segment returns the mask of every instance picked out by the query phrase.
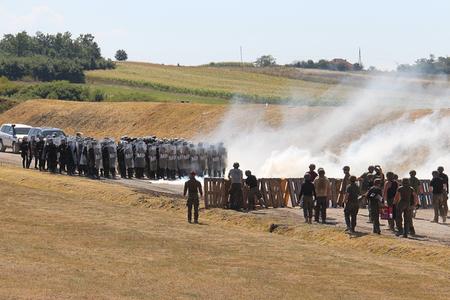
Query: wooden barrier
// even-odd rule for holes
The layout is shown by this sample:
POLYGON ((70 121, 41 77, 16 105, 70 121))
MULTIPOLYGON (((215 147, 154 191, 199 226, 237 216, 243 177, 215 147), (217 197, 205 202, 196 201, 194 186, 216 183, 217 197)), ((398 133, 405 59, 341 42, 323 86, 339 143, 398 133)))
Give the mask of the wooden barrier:
MULTIPOLYGON (((288 206, 295 207, 300 205, 299 195, 301 186, 303 182, 303 178, 290 178, 286 179, 274 178, 263 178, 258 180, 258 188, 262 196, 261 200, 255 199, 255 205, 267 208, 271 207, 275 208, 288 206)), ((221 178, 204 178, 205 208, 227 208, 228 204, 230 184, 228 180, 221 178)), ((431 180, 421 180, 421 188, 422 192, 419 196, 423 208, 427 208, 432 206, 432 195, 429 184, 431 180)), ((329 201, 329 208, 337 203, 340 187, 342 180, 338 179, 329 178, 331 187, 331 193, 329 201)), ((248 204, 247 197, 249 189, 243 186, 243 208, 247 208, 248 204)))
POLYGON ((430 191, 430 180, 420 180, 421 186, 421 191, 422 191, 419 195, 420 205, 421 203, 422 208, 427 208, 432 207, 432 194, 430 191))

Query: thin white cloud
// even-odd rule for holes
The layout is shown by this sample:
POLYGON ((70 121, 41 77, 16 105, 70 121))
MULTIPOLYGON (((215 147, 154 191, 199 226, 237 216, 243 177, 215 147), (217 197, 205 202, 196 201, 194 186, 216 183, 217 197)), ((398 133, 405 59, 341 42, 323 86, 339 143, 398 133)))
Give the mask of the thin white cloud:
POLYGON ((0 29, 3 33, 12 33, 24 30, 33 33, 37 31, 57 27, 61 27, 64 23, 65 20, 62 14, 45 5, 38 5, 32 7, 27 11, 22 14, 16 14, 13 12, 8 10, 4 7, 0 7, 0 19, 2 19, 2 26, 0 29))

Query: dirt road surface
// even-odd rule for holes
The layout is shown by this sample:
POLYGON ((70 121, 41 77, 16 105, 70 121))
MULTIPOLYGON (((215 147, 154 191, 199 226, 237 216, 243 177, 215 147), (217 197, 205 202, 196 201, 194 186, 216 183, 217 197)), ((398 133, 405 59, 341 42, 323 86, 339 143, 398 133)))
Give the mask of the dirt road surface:
MULTIPOLYGON (((450 221, 446 224, 438 223, 431 223, 434 213, 432 209, 419 209, 414 220, 414 225, 417 235, 409 238, 423 242, 435 242, 444 244, 450 246, 450 221)), ((102 179, 101 181, 108 184, 117 184, 152 193, 158 193, 182 197, 183 181, 168 182, 162 181, 140 180, 134 179, 130 180, 118 179, 114 180, 110 179, 102 179)), ((297 224, 303 222, 303 213, 301 209, 297 208, 281 208, 279 209, 264 209, 251 212, 253 214, 261 216, 267 215, 280 217, 288 225, 297 224)), ((327 225, 322 225, 316 224, 313 226, 334 226, 344 229, 345 227, 344 214, 342 209, 335 209, 331 208, 327 210, 327 225)), ((358 216, 357 230, 358 234, 367 234, 372 232, 372 224, 368 222, 368 213, 366 209, 360 209, 358 216)), ((6 152, 0 154, 0 167, 3 165, 8 165, 21 166, 21 156, 16 154, 6 152)), ((389 229, 385 220, 381 220, 381 226, 382 234, 391 235, 395 235, 389 229)))

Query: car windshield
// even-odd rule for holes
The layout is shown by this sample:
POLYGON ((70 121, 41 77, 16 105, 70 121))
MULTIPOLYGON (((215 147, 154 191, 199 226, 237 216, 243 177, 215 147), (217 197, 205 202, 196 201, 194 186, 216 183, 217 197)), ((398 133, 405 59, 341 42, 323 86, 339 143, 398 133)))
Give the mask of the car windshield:
POLYGON ((17 128, 16 126, 15 130, 15 134, 21 135, 25 135, 29 133, 28 132, 30 131, 30 128, 17 128))
POLYGON ((60 130, 44 130, 46 131, 42 131, 42 135, 43 137, 52 136, 65 136, 64 132, 63 132, 60 130))

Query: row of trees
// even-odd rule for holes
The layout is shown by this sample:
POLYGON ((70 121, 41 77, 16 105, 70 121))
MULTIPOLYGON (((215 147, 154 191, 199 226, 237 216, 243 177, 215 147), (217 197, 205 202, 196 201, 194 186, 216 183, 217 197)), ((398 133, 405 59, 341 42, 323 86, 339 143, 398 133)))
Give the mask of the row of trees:
POLYGON ((363 70, 363 66, 358 63, 351 63, 344 59, 338 59, 328 60, 322 59, 315 62, 313 60, 301 61, 296 61, 288 65, 293 67, 313 69, 329 70, 340 71, 359 71, 363 70))
POLYGON ((428 58, 424 58, 418 59, 413 65, 407 64, 402 64, 397 67, 397 71, 402 72, 409 72, 427 74, 450 74, 450 57, 440 57, 436 58, 433 54, 428 58))
MULTIPOLYGON (((325 70, 346 71, 358 71, 363 70, 363 66, 357 63, 353 64, 343 59, 338 59, 328 60, 322 59, 314 63, 314 60, 300 61, 296 61, 291 64, 288 64, 287 66, 300 68, 319 69, 325 70)), ((276 65, 276 59, 271 55, 264 55, 260 57, 255 61, 255 67, 268 67, 276 65)))
POLYGON ((0 41, 0 76, 4 76, 12 80, 16 80, 28 76, 40 81, 67 80, 71 82, 84 82, 83 70, 104 69, 115 68, 113 61, 102 58, 100 49, 92 34, 82 34, 73 40, 71 33, 67 32, 63 33, 58 33, 54 35, 37 32, 35 36, 30 36, 24 31, 14 35, 12 34, 6 34, 0 41))

